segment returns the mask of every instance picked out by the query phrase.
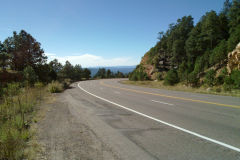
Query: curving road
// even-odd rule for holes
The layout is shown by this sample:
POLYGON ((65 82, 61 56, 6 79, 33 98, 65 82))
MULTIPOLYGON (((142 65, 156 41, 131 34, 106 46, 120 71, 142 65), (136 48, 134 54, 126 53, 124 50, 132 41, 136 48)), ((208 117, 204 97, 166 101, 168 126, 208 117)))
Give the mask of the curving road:
POLYGON ((89 114, 88 118, 90 122, 88 123, 100 138, 122 159, 186 159, 213 160, 211 159, 223 160, 227 159, 240 160, 240 98, 236 97, 231 97, 202 94, 146 88, 135 86, 126 85, 119 83, 120 79, 109 79, 107 80, 99 80, 85 81, 74 84, 74 95, 76 102, 76 107, 78 103, 85 106, 84 108, 78 107, 83 111, 89 114))

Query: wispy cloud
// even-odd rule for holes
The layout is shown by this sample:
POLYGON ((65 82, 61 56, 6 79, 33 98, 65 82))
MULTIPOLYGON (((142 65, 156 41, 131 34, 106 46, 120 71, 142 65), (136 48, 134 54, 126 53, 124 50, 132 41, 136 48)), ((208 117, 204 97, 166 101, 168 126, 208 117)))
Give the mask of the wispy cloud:
POLYGON ((75 55, 69 56, 57 56, 56 54, 52 53, 45 53, 46 56, 48 56, 48 61, 50 61, 56 58, 57 60, 63 64, 68 60, 70 63, 74 65, 79 64, 83 67, 87 67, 106 66, 126 66, 135 65, 138 63, 139 63, 137 59, 134 59, 130 57, 123 57, 109 58, 105 58, 103 57, 90 54, 75 55))

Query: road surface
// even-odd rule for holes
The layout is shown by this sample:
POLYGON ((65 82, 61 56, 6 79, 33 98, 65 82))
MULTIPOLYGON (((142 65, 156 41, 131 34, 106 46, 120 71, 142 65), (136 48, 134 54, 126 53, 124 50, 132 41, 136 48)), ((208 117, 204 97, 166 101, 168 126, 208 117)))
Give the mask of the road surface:
POLYGON ((173 160, 177 159, 192 160, 240 160, 240 98, 183 92, 163 90, 126 85, 119 83, 120 79, 110 79, 106 80, 95 80, 79 82, 74 84, 72 89, 68 90, 64 93, 69 109, 73 116, 81 118, 82 123, 88 126, 97 138, 101 141, 102 145, 106 146, 111 152, 102 155, 102 159, 122 159, 137 160, 156 159, 173 160))

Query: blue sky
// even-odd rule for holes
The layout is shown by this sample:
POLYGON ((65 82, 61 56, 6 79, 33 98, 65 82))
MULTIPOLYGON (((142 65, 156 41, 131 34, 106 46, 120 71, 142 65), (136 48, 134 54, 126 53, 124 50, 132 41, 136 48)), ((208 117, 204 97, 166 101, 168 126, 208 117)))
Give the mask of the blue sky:
POLYGON ((80 64, 84 67, 101 66, 118 66, 135 65, 139 63, 143 54, 157 43, 158 32, 165 31, 170 23, 174 23, 179 18, 186 15, 192 15, 196 23, 205 12, 212 10, 219 11, 222 7, 224 0, 134 0, 5 0, 1 2, 0 16, 0 42, 12 35, 12 31, 20 31, 22 28, 31 34, 41 43, 44 50, 49 59, 57 58, 62 62, 68 60, 74 64, 80 64))

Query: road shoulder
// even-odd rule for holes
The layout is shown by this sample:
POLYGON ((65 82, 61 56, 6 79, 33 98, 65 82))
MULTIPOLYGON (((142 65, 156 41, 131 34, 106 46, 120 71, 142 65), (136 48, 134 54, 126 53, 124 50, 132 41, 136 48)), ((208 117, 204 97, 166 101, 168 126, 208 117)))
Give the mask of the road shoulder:
POLYGON ((68 101, 66 97, 70 96, 68 90, 63 93, 56 95, 56 101, 50 104, 44 105, 44 109, 47 110, 45 116, 38 124, 38 141, 41 147, 41 151, 39 154, 37 159, 61 160, 64 159, 92 159, 96 160, 109 159, 118 159, 116 155, 110 150, 105 145, 97 136, 88 126, 87 124, 84 124, 84 120, 81 119, 81 115, 75 116, 73 113, 73 109, 71 105, 68 101))

